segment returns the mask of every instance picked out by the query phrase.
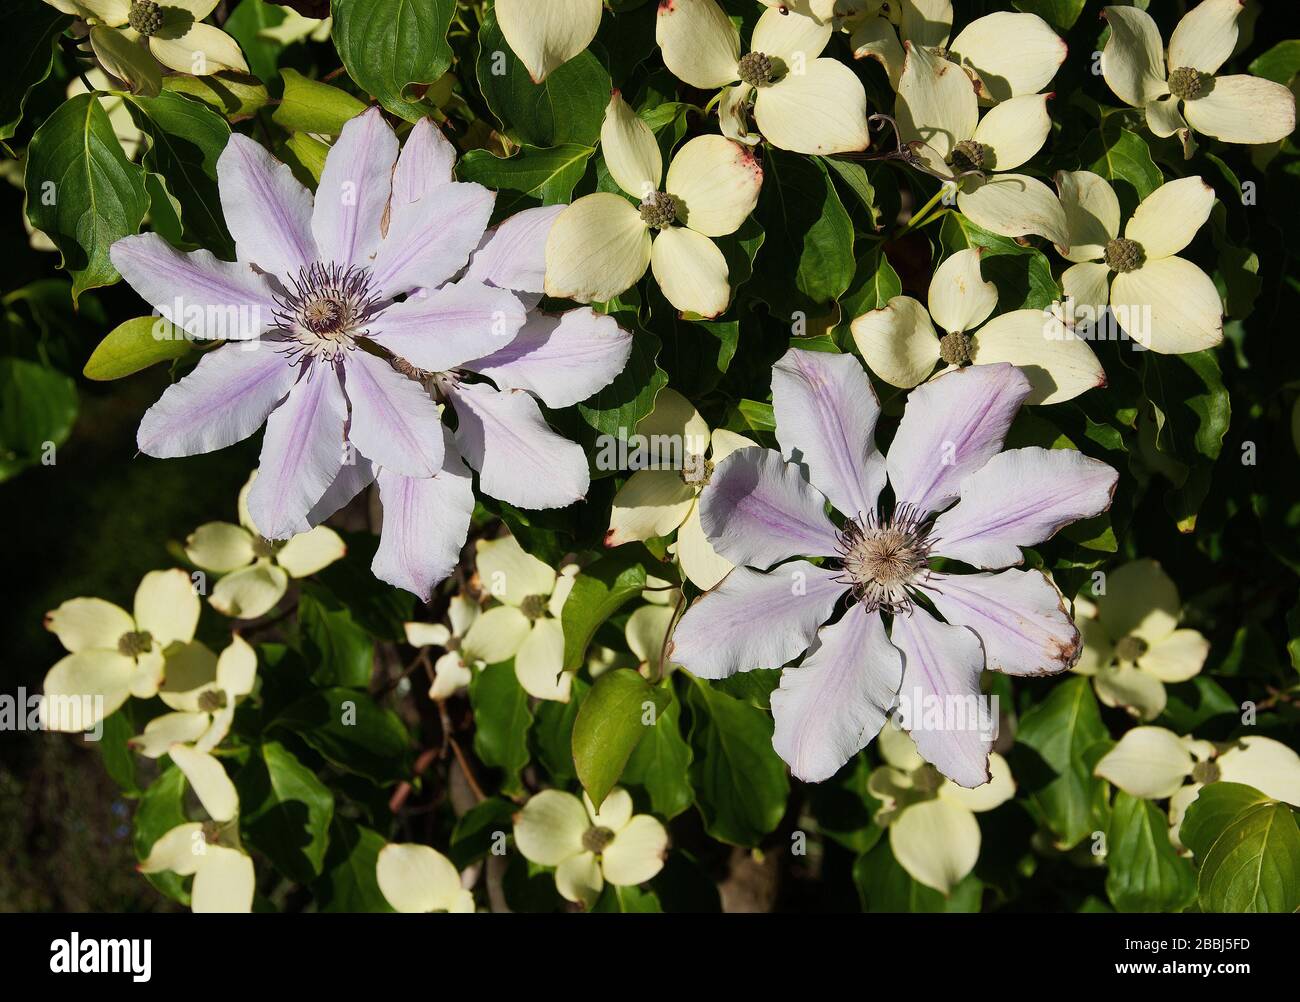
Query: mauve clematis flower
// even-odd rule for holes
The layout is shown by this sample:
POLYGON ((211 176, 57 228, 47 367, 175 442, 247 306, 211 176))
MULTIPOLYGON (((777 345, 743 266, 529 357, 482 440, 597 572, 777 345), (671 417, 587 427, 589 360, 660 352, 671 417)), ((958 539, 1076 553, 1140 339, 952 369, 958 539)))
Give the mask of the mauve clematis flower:
POLYGON ((929 705, 978 699, 984 668, 1016 675, 1042 675, 1068 670, 1080 655, 1080 638, 1058 589, 1038 570, 964 574, 929 569, 932 556, 992 571, 1022 563, 1021 547, 1039 544, 1067 524, 1107 510, 1119 476, 1110 466, 1072 450, 1033 448, 1000 451, 1009 426, 1031 389, 1023 373, 1006 363, 955 370, 913 390, 887 458, 875 450, 873 438, 880 407, 865 373, 854 357, 791 349, 773 369, 773 403, 781 452, 762 448, 738 449, 719 464, 700 498, 701 524, 716 551, 738 567, 687 611, 675 632, 672 659, 699 677, 717 679, 757 667, 786 665, 806 650, 811 651, 798 667, 786 667, 771 702, 775 723, 774 746, 796 776, 808 781, 826 780, 875 736, 901 697, 928 719, 912 731, 919 753, 953 781, 968 788, 988 782, 992 734, 976 720, 937 729, 929 725, 929 705), (893 508, 879 505, 886 479, 893 489, 893 508), (824 511, 827 500, 844 518, 833 522, 824 511), (827 567, 794 557, 828 557, 827 567), (943 620, 917 601, 923 596, 943 620))
POLYGON ((315 197, 260 145, 235 134, 217 164, 223 211, 236 244, 237 262, 221 262, 205 250, 183 255, 155 234, 128 237, 113 245, 112 261, 128 282, 166 318, 197 338, 226 338, 146 413, 137 436, 142 452, 162 458, 212 451, 245 439, 266 423, 258 476, 248 499, 249 514, 267 538, 282 539, 318 524, 375 481, 387 514, 373 569, 379 577, 424 596, 453 566, 474 505, 469 468, 478 471, 483 491, 517 506, 546 509, 580 500, 590 481, 582 449, 550 431, 531 393, 553 408, 574 404, 608 383, 624 366, 632 340, 612 319, 579 309, 559 317, 529 314, 541 291, 545 238, 557 210, 537 209, 513 217, 484 239, 495 196, 483 186, 452 181, 455 150, 428 120, 415 124, 399 157, 397 137, 375 108, 348 122, 330 153, 315 197), (442 425, 441 409, 450 404, 459 413, 455 435, 442 425))

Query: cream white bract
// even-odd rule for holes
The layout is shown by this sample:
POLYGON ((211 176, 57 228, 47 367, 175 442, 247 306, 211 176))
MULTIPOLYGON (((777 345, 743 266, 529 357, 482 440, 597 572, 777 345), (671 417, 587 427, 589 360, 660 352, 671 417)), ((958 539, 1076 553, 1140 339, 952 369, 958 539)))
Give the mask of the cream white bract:
POLYGON ((1166 51, 1156 23, 1146 12, 1135 7, 1106 7, 1103 13, 1110 27, 1110 38, 1102 54, 1102 73, 1111 90, 1127 104, 1144 110, 1148 127, 1160 138, 1177 134, 1189 159, 1193 149, 1190 132, 1198 132, 1229 143, 1260 144, 1281 141, 1295 129, 1295 97, 1284 85, 1246 74, 1217 75, 1220 68, 1234 52, 1238 37, 1237 19, 1243 7, 1242 0, 1205 0, 1187 13, 1173 31, 1166 51))
POLYGON ((1209 216, 1215 200, 1214 191, 1198 176, 1181 178, 1162 185, 1143 200, 1120 233, 1121 212, 1117 195, 1106 181, 1092 172, 1058 172, 1056 181, 1068 223, 1068 239, 1057 248, 1073 265, 1062 274, 1062 286, 1074 309, 1085 308, 1095 324, 1108 305, 1126 334, 1146 349, 1164 354, 1181 354, 1213 347, 1223 339, 1223 306, 1213 280, 1196 265, 1177 254, 1189 244, 1209 216))
POLYGON ((666 299, 680 311, 711 318, 725 311, 731 299, 727 260, 712 239, 734 233, 755 208, 764 173, 751 149, 719 136, 700 136, 687 142, 675 155, 664 178, 661 153, 653 133, 618 93, 614 93, 606 112, 600 140, 606 164, 621 190, 639 201, 639 207, 613 192, 598 192, 578 199, 557 217, 546 243, 546 293, 583 302, 608 301, 634 285, 650 266, 666 299))
POLYGON ((1050 404, 1070 399, 1092 388, 1105 385, 1105 375, 1092 349, 1049 312, 1037 310, 1015 310, 983 323, 996 308, 997 290, 993 283, 984 281, 980 271, 981 249, 968 248, 948 257, 933 273, 928 292, 929 311, 911 296, 893 297, 886 306, 856 318, 852 324, 853 339, 870 368, 889 384, 909 389, 930 377, 940 360, 950 367, 1007 362, 1020 368, 1033 387, 1026 404, 1050 404))
POLYGON ((90 43, 97 59, 106 71, 132 85, 135 90, 154 97, 162 90, 162 66, 178 72, 202 76, 229 70, 247 73, 249 68, 236 41, 219 28, 201 22, 217 7, 219 0, 167 0, 161 3, 150 0, 43 0, 50 6, 84 20, 89 26, 90 43))
POLYGON ((865 90, 853 72, 835 59, 819 58, 832 36, 831 26, 806 17, 792 16, 774 8, 763 13, 755 27, 748 52, 742 56, 739 33, 715 0, 674 0, 659 6, 656 34, 666 65, 680 80, 703 89, 728 88, 721 99, 720 114, 724 134, 736 139, 749 139, 745 113, 751 104, 754 120, 763 137, 775 147, 801 153, 823 155, 864 150, 869 145, 865 90))
POLYGON ((1122 706, 1143 720, 1152 720, 1164 710, 1167 697, 1164 685, 1186 681, 1199 674, 1209 653, 1209 642, 1196 630, 1179 627, 1182 604, 1175 584, 1154 560, 1138 560, 1123 565, 1106 575, 1104 593, 1095 596, 1095 603, 1084 597, 1075 598, 1075 612, 1084 640, 1083 653, 1074 671, 1092 676, 1098 698, 1108 706, 1122 706))

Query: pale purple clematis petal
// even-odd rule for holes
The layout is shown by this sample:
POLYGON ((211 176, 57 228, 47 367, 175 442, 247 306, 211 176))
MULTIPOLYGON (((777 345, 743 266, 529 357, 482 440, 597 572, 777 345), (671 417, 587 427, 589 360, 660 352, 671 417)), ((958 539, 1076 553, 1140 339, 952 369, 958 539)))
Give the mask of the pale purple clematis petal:
POLYGON ((319 258, 344 267, 369 265, 381 241, 384 216, 388 212, 395 163, 398 158, 399 145, 396 135, 379 114, 368 113, 359 116, 345 126, 326 160, 315 197, 312 219, 312 230, 319 258))
POLYGON ((371 569, 379 578, 413 593, 426 602, 430 599, 434 586, 453 572, 466 539, 474 506, 474 497, 469 473, 449 443, 446 452, 447 462, 436 476, 428 478, 408 478, 384 469, 379 472, 378 485, 384 515, 380 543, 371 569))
POLYGON ((700 521, 716 552, 733 563, 765 568, 794 556, 826 556, 837 552, 838 531, 824 513, 825 497, 804 479, 798 467, 785 461, 776 451, 754 447, 734 451, 719 463, 700 499, 700 521))
POLYGON ((991 458, 982 468, 962 481, 960 503, 939 516, 934 525, 934 553, 986 569, 998 569, 1022 563, 1020 548, 1044 542, 1064 526, 1109 508, 1118 477, 1112 467, 1073 450, 1032 447, 1003 452, 991 458))
POLYGON ((980 705, 980 677, 986 662, 980 638, 970 629, 940 622, 918 606, 893 618, 891 641, 903 653, 904 669, 899 699, 907 709, 903 719, 923 757, 960 786, 976 787, 989 781, 988 758, 994 736, 991 725, 974 708, 980 705), (927 713, 944 714, 936 719, 926 719, 927 713), (969 714, 969 719, 957 719, 958 713, 969 714))
POLYGON ((890 643, 880 616, 866 611, 861 605, 851 606, 837 623, 821 628, 809 654, 800 665, 783 670, 779 687, 769 697, 775 725, 773 746, 798 777, 815 782, 829 778, 882 730, 903 676, 903 657, 890 643))
POLYGON ((808 352, 790 352, 773 366, 772 393, 778 440, 786 459, 807 467, 809 480, 818 487, 838 511, 856 516, 874 510, 886 479, 884 459, 874 447, 874 432, 881 409, 869 381, 863 380, 861 367, 852 355, 830 355, 811 364, 805 361, 808 352))
POLYGON ((995 366, 983 365, 954 370, 911 391, 887 460, 889 481, 899 503, 909 503, 923 514, 941 510, 958 498, 962 478, 979 469, 1001 449, 1011 423, 1031 388, 1028 380, 1019 369, 1006 364, 995 366))
POLYGON ((467 463, 479 473, 481 490, 510 504, 533 509, 561 508, 584 498, 591 480, 586 457, 581 447, 549 429, 532 395, 516 390, 502 392, 484 384, 460 384, 447 389, 459 419, 455 435, 456 446, 467 463))
POLYGON ((377 108, 349 120, 328 155, 315 198, 283 166, 249 138, 233 135, 217 164, 223 211, 236 244, 236 262, 220 262, 206 252, 180 254, 154 235, 126 238, 112 249, 126 279, 160 311, 198 336, 237 340, 214 349, 146 414, 138 437, 142 451, 157 456, 185 455, 229 445, 267 424, 258 479, 249 498, 250 513, 267 537, 280 538, 316 525, 377 479, 384 506, 398 506, 384 525, 375 573, 425 597, 453 565, 473 502, 468 465, 479 471, 483 491, 522 507, 557 507, 581 499, 590 482, 583 450, 550 430, 532 393, 554 406, 569 406, 607 386, 627 362, 632 338, 611 319, 586 310, 525 325, 539 289, 545 239, 557 210, 529 210, 486 234, 496 195, 481 186, 453 180, 454 149, 430 121, 416 123, 403 148, 377 108), (441 410, 457 405, 457 448, 449 448, 441 410), (543 382, 562 372, 553 389, 543 382))
POLYGON ((436 187, 452 182, 456 156, 455 148, 430 119, 422 119, 411 128, 393 173, 392 213, 403 214, 413 203, 422 199, 436 187))
POLYGON ((209 452, 241 442, 259 429, 273 409, 285 398, 299 375, 298 369, 284 364, 284 357, 259 340, 220 348, 205 354, 187 377, 167 388, 158 402, 145 413, 138 430, 137 443, 141 451, 157 458, 176 458, 209 452))
POLYGON ((585 308, 577 308, 558 316, 534 312, 511 342, 490 355, 465 364, 465 368, 490 378, 500 389, 521 389, 530 391, 550 408, 563 408, 585 400, 609 384, 624 369, 632 349, 632 335, 621 328, 613 318, 585 308))
POLYGON ((373 483, 376 477, 376 469, 370 461, 350 450, 344 457, 343 463, 335 479, 309 514, 308 521, 313 525, 317 525, 352 501, 360 492, 373 483))
POLYGON ((393 472, 412 477, 433 477, 443 465, 444 449, 441 421, 437 406, 420 384, 397 372, 388 362, 365 353, 358 353, 347 368, 347 392, 353 408, 347 437, 363 456, 393 472))
POLYGON ((996 718, 980 702, 980 673, 987 668, 1022 675, 1047 674, 1072 668, 1080 653, 1079 636, 1054 585, 1042 573, 964 574, 931 571, 930 558, 943 555, 995 570, 1022 562, 1020 547, 1039 544, 1065 525, 1107 510, 1119 475, 1107 465, 1072 450, 1025 449, 1000 452, 1011 423, 1029 391, 1029 380, 1009 364, 954 370, 913 391, 884 463, 871 441, 878 409, 866 374, 852 357, 792 349, 774 367, 773 394, 778 438, 790 462, 771 450, 753 448, 735 451, 720 463, 699 497, 701 526, 716 551, 738 565, 717 587, 695 601, 676 628, 672 659, 703 678, 720 678, 739 670, 785 665, 813 645, 800 665, 784 669, 781 685, 772 695, 776 748, 799 778, 816 782, 832 775, 873 737, 893 709, 905 720, 922 755, 953 781, 968 787, 985 783, 996 718), (754 570, 797 555, 831 556, 818 587, 800 598, 787 591, 790 569, 811 564, 786 562, 764 575, 754 570), (878 504, 882 464, 896 499, 888 511, 878 504), (832 619, 847 592, 847 609, 833 625, 816 628, 832 619), (916 601, 926 595, 946 623, 916 601), (823 512, 826 496, 838 511, 833 520, 823 512))
POLYGON ((124 237, 111 247, 110 256, 114 265, 130 285, 165 318, 198 339, 242 340, 258 337, 276 308, 274 292, 265 278, 246 265, 221 261, 207 251, 184 253, 176 250, 158 234, 148 233, 124 237))
POLYGON ((932 573, 926 593, 947 622, 973 629, 984 641, 986 666, 992 670, 1019 676, 1055 674, 1066 670, 1079 659, 1080 633, 1075 627, 1061 593, 1044 573, 1037 570, 1025 571, 1010 569, 994 574, 962 574, 932 573))
POLYGON ((847 588, 837 571, 825 570, 805 561, 793 561, 765 574, 738 565, 719 585, 696 600, 673 634, 670 652, 674 662, 688 666, 693 674, 708 679, 726 678, 740 671, 783 665, 806 650, 816 634, 817 628, 826 620, 847 588))
POLYGON ((508 345, 525 322, 527 310, 511 292, 464 280, 432 291, 420 290, 402 302, 389 307, 372 325, 371 339, 418 368, 431 372, 444 371, 508 345))
POLYGON ((464 268, 483 238, 495 203, 495 194, 477 183, 450 182, 425 186, 425 194, 402 208, 396 205, 388 220, 386 237, 374 258, 373 271, 376 293, 390 297, 417 287, 435 287, 449 280, 464 268))
POLYGON ((257 265, 263 272, 277 276, 294 275, 317 260, 315 243, 311 233, 312 195, 293 175, 291 170, 254 141, 236 133, 232 135, 218 160, 218 190, 227 227, 235 240, 237 261, 257 265))
POLYGON ((558 216, 568 206, 557 205, 532 208, 516 213, 488 232, 482 244, 474 254, 466 274, 467 278, 497 287, 540 297, 544 293, 545 250, 551 227, 558 216))
POLYGON ((346 401, 338 375, 331 366, 316 365, 306 372, 294 385, 285 402, 268 416, 259 465, 259 473, 248 495, 249 515, 265 537, 275 539, 288 537, 311 529, 307 516, 335 480, 343 464, 345 445, 346 401))

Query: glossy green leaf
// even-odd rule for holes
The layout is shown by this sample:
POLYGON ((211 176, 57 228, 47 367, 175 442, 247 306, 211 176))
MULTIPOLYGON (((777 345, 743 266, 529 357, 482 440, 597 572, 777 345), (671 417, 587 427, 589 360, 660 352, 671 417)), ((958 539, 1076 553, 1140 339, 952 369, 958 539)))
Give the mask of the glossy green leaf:
POLYGON ((651 686, 636 670, 616 669, 602 673, 583 702, 575 720, 572 735, 572 749, 577 775, 593 804, 598 809, 608 793, 618 781, 633 751, 649 730, 657 727, 660 713, 671 700, 666 690, 651 686))
POLYGON ((29 147, 25 178, 28 218, 32 226, 48 235, 62 253, 63 266, 72 276, 74 301, 86 290, 112 284, 120 278, 108 256, 114 241, 138 232, 149 204, 145 186, 145 170, 128 161, 105 111, 96 98, 84 93, 65 102, 39 127, 29 147))
POLYGON ((287 749, 275 741, 261 746, 235 778, 240 804, 240 836, 251 846, 267 856, 285 876, 302 883, 309 882, 321 873, 329 840, 329 826, 334 813, 334 797, 329 788, 287 749))
POLYGON ((446 36, 456 7, 455 0, 335 0, 333 7, 333 36, 339 55, 353 80, 365 91, 375 96, 388 112, 413 122, 424 116, 424 109, 416 102, 424 87, 437 81, 452 63, 452 51, 446 36))

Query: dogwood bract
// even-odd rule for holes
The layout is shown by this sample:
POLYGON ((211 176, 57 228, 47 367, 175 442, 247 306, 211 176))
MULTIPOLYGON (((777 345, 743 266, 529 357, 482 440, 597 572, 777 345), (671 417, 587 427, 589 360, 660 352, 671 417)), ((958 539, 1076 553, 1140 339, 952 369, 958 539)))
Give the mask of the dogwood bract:
POLYGON ((397 911, 403 913, 451 912, 465 913, 474 912, 474 901, 470 891, 462 887, 459 873, 449 859, 429 846, 417 844, 387 844, 379 853, 376 862, 376 881, 386 900, 397 911))
POLYGON ((196 913, 251 911, 255 888, 255 875, 252 859, 239 848, 237 815, 239 810, 238 794, 220 762, 213 756, 176 743, 169 750, 170 757, 183 774, 211 820, 206 822, 187 822, 172 828, 156 841, 137 870, 144 873, 173 872, 181 876, 194 876, 191 891, 191 910, 196 913))
POLYGON ((905 58, 903 42, 926 47, 959 64, 971 78, 982 102, 990 103, 1040 91, 1051 80, 1069 52, 1065 42, 1036 14, 999 11, 973 20, 949 42, 953 21, 953 4, 947 0, 809 0, 811 14, 850 34, 850 46, 856 59, 873 58, 884 66, 892 87, 897 90, 905 58))
POLYGON ((73 598, 46 615, 44 627, 54 633, 69 653, 49 670, 44 680, 45 726, 58 731, 80 731, 89 729, 122 706, 130 696, 147 699, 155 695, 164 680, 168 656, 193 640, 200 613, 200 602, 188 575, 180 569, 147 573, 136 590, 132 615, 114 604, 98 598, 73 598))
POLYGON ((216 659, 192 659, 186 663, 196 665, 200 674, 190 677, 169 679, 157 695, 175 712, 163 714, 149 721, 142 733, 127 743, 147 758, 159 758, 178 743, 189 745, 199 752, 210 752, 227 736, 232 722, 237 702, 252 692, 256 681, 257 655, 251 646, 237 634, 216 659))
POLYGON ((663 388, 656 397, 653 411, 637 425, 636 431, 653 450, 657 443, 679 444, 681 454, 674 460, 652 457, 648 468, 635 470, 614 497, 605 544, 609 546, 661 536, 677 530, 675 553, 684 573, 697 587, 706 590, 714 586, 733 566, 715 553, 700 529, 697 499, 717 463, 736 449, 755 445, 754 441, 724 429, 710 430, 692 404, 671 388, 663 388))
POLYGON ((1213 209, 1215 193, 1199 176, 1182 177, 1158 187, 1139 204, 1120 235, 1121 214, 1118 198, 1108 182, 1094 173, 1061 171, 1055 177, 1068 224, 1068 239, 1057 248, 1073 265, 1062 274, 1062 288, 1076 308, 1082 306, 1097 320, 1108 305, 1126 334, 1145 348, 1163 354, 1182 354, 1213 347, 1222 341, 1223 306, 1213 280, 1195 264, 1176 255, 1190 243, 1213 209))
POLYGON ((939 556, 991 571, 1022 563, 1021 547, 1043 542, 1064 526, 1107 510, 1118 479, 1115 469, 1071 449, 1001 449, 1007 430, 1032 388, 1023 373, 1004 363, 954 370, 912 390, 887 458, 876 451, 873 439, 880 408, 866 373, 852 356, 790 349, 773 368, 772 393, 779 452, 761 448, 739 449, 718 465, 700 499, 701 525, 716 550, 737 568, 687 610, 676 630, 670 658, 701 678, 716 679, 754 668, 786 665, 808 649, 801 665, 785 668, 770 701, 775 721, 774 747, 799 779, 826 780, 874 737, 895 705, 906 704, 920 754, 960 786, 975 787, 989 781, 988 758, 992 737, 973 714, 955 712, 979 699, 981 672, 986 668, 1015 675, 1042 675, 1067 670, 1079 657, 1080 638, 1058 590, 1040 571, 962 574, 930 569, 929 559, 939 556), (886 478, 893 487, 893 509, 879 506, 886 478), (923 595, 947 621, 940 621, 916 601, 923 595), (834 522, 824 513, 827 501, 842 517, 834 522), (941 724, 921 723, 937 709, 941 724), (892 631, 887 633, 882 613, 892 614, 892 631), (796 556, 826 558, 824 567, 796 556))
POLYGON ((1101 58, 1102 73, 1111 90, 1124 102, 1144 111, 1148 127, 1160 138, 1178 134, 1188 158, 1192 155, 1191 130, 1229 143, 1262 144, 1283 140, 1295 129, 1295 97, 1283 84, 1246 74, 1217 75, 1221 66, 1235 52, 1238 36, 1237 19, 1243 8, 1243 0, 1204 0, 1184 16, 1171 35, 1167 52, 1163 47, 1158 26, 1148 13, 1135 7, 1108 6, 1102 11, 1111 32, 1101 58))
POLYGON ((712 239, 735 232, 755 208, 764 173, 752 151, 720 136, 699 136, 686 143, 675 155, 664 179, 661 153, 652 131, 616 91, 606 110, 601 133, 601 148, 611 176, 623 191, 639 200, 639 207, 613 192, 597 192, 578 199, 560 213, 546 244, 546 292, 552 296, 585 302, 609 300, 628 289, 651 267, 665 297, 679 310, 710 318, 724 312, 731 298, 727 261, 712 239))
POLYGON ((524 508, 564 506, 582 498, 590 479, 583 451, 549 429, 533 396, 553 407, 571 406, 607 384, 624 367, 632 341, 613 319, 577 309, 557 317, 529 312, 541 284, 541 248, 556 211, 540 208, 513 216, 484 239, 495 196, 480 185, 452 181, 455 150, 427 119, 414 125, 403 149, 377 108, 349 121, 329 153, 315 200, 286 167, 250 139, 233 134, 217 164, 225 220, 236 241, 237 262, 221 262, 204 250, 182 255, 156 234, 126 237, 112 246, 112 261, 132 286, 167 318, 197 338, 226 338, 146 413, 137 436, 142 452, 162 458, 208 452, 247 438, 266 422, 258 476, 248 496, 248 514, 268 539, 284 539, 320 523, 373 481, 378 483, 385 521, 373 567, 377 576, 424 597, 455 565, 474 504, 468 467, 478 471, 483 492, 524 508), (458 415, 454 434, 441 424, 440 406, 451 405, 458 415))
POLYGON ((1194 629, 1179 628, 1182 604, 1175 584, 1154 560, 1138 560, 1123 565, 1105 576, 1105 591, 1097 596, 1095 604, 1083 596, 1075 599, 1075 616, 1083 637, 1083 654, 1073 670, 1092 677, 1097 697, 1108 706, 1122 706, 1143 720, 1152 720, 1164 710, 1166 702, 1165 684, 1187 681, 1200 673, 1211 647, 1207 639, 1194 629))
POLYGON ((819 58, 832 36, 831 26, 806 17, 791 16, 776 8, 766 10, 755 25, 748 53, 742 56, 739 32, 714 0, 674 0, 659 5, 656 34, 666 66, 682 81, 703 89, 728 88, 721 98, 720 115, 724 134, 735 139, 747 138, 744 109, 752 103, 753 117, 764 138, 775 147, 800 153, 824 155, 865 150, 869 144, 865 90, 853 71, 833 58, 819 58))
POLYGON ((1110 751, 1099 760, 1093 772, 1133 796, 1151 800, 1169 799, 1170 834, 1175 844, 1181 844, 1178 836, 1183 816, 1206 784, 1217 782, 1237 783, 1252 787, 1266 796, 1300 808, 1300 754, 1278 741, 1254 734, 1218 744, 1188 736, 1181 737, 1163 727, 1141 726, 1130 729, 1110 751))
POLYGON ((484 611, 469 625, 461 646, 464 658, 494 665, 513 658, 516 675, 522 687, 535 698, 568 702, 572 675, 564 670, 564 635, 559 618, 572 587, 577 567, 571 564, 558 574, 552 567, 524 551, 512 535, 476 542, 476 567, 484 589, 503 604, 484 611))
POLYGON ((603 12, 603 0, 548 0, 540 4, 535 0, 496 0, 493 9, 502 33, 513 52, 525 65, 534 83, 540 83, 554 70, 586 49, 596 35, 603 12))
POLYGON ((319 526, 282 542, 267 540, 256 527, 247 509, 247 497, 256 477, 255 471, 241 490, 237 502, 239 524, 212 522, 201 525, 186 539, 185 552, 190 561, 203 570, 220 575, 208 601, 222 614, 236 618, 250 619, 262 616, 276 606, 287 590, 289 579, 310 576, 344 556, 347 550, 341 538, 330 528, 319 526))
POLYGON ((634 815, 631 795, 617 786, 608 793, 598 812, 585 793, 580 798, 560 790, 545 790, 530 798, 514 819, 514 835, 517 848, 531 862, 556 868, 555 877, 558 892, 567 900, 591 906, 601 894, 605 881, 616 886, 633 886, 651 879, 662 869, 669 836, 660 821, 649 815, 634 815))
POLYGON ((1008 98, 988 110, 981 119, 978 98, 966 73, 957 65, 927 47, 909 43, 896 101, 896 115, 900 138, 909 145, 931 173, 956 187, 957 208, 979 226, 1003 236, 1016 237, 1037 233, 1060 245, 1068 236, 1064 211, 1053 191, 1035 177, 1011 172, 1032 158, 1042 148, 1052 126, 1045 104, 1051 95, 1031 94, 1008 98))
POLYGON ((406 622, 404 628, 407 643, 415 647, 435 646, 443 648, 445 652, 433 664, 434 677, 429 690, 429 698, 444 701, 471 681, 471 669, 460 652, 465 636, 481 613, 481 608, 477 602, 464 594, 457 594, 450 599, 447 612, 448 626, 440 623, 406 622))
POLYGON ((981 832, 974 815, 1000 806, 1015 795, 1015 784, 1006 760, 994 751, 989 757, 990 782, 972 791, 948 781, 919 755, 912 737, 892 724, 886 724, 879 733, 880 752, 887 765, 872 771, 868 781, 868 792, 882 803, 873 820, 889 831, 890 848, 898 862, 914 879, 947 895, 976 866, 981 846, 981 832))
POLYGON ((236 41, 218 27, 201 23, 217 6, 220 0, 165 0, 161 3, 150 0, 43 0, 50 6, 87 22, 92 49, 104 69, 146 95, 155 96, 161 92, 162 74, 159 63, 176 72, 204 76, 227 70, 250 72, 236 41))
POLYGON ((940 359, 949 366, 1009 363, 1019 367, 1033 386, 1026 404, 1050 404, 1070 399, 1092 388, 1105 385, 1105 374, 1091 347, 1049 312, 1038 310, 1018 310, 998 316, 979 328, 997 306, 997 290, 993 283, 984 281, 980 269, 982 248, 966 248, 948 257, 935 271, 928 288, 929 311, 912 297, 894 296, 885 306, 856 318, 851 325, 854 341, 871 370, 891 385, 910 389, 930 376, 940 359))

